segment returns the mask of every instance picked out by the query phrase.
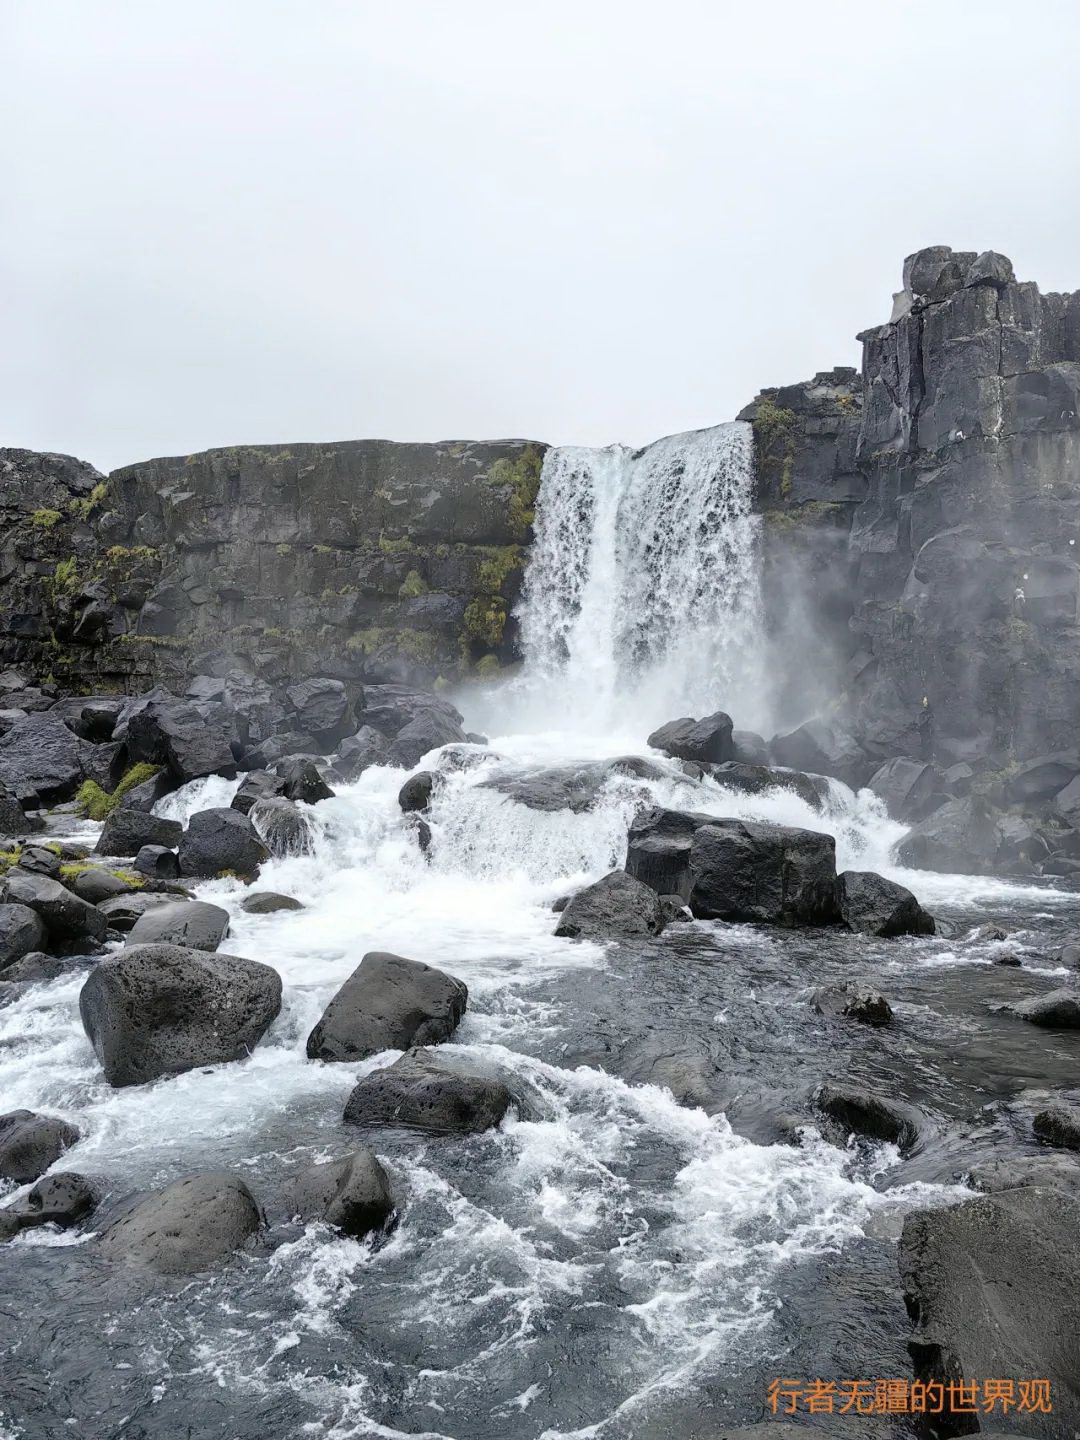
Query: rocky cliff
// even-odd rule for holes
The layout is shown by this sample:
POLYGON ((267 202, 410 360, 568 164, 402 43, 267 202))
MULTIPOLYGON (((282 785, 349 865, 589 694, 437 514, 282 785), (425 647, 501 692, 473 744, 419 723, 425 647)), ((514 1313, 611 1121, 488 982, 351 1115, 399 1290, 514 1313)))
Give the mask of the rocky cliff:
POLYGON ((515 654, 512 608, 517 595, 545 446, 521 441, 427 445, 366 441, 336 444, 233 448, 133 465, 104 477, 79 460, 18 450, 0 451, 0 588, 0 664, 18 664, 73 690, 137 690, 209 670, 224 674, 239 656, 272 682, 314 672, 346 679, 432 681, 496 669, 515 654))
POLYGON ((758 503, 765 522, 766 587, 773 631, 810 647, 818 663, 802 666, 783 694, 790 713, 828 707, 872 760, 911 754, 948 766, 964 761, 1006 768, 1020 758, 1074 747, 1080 687, 1077 604, 1080 587, 1080 295, 1042 294, 1034 283, 1017 281, 1006 257, 933 247, 908 258, 890 321, 863 333, 863 373, 837 369, 806 383, 763 392, 742 414, 756 433, 758 503))

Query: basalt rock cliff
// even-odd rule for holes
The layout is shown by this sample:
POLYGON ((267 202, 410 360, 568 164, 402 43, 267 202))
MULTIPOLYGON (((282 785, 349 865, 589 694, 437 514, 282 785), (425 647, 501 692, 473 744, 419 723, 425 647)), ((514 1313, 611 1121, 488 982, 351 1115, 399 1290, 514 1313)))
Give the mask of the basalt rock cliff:
POLYGON ((757 501, 764 521, 767 602, 774 632, 797 641, 802 655, 817 653, 817 664, 802 664, 783 695, 790 714, 829 710, 862 747, 868 763, 898 755, 1005 769, 1023 757, 1075 749, 1080 689, 1080 294, 1042 294, 1034 283, 1016 281, 1010 261, 997 253, 955 252, 942 245, 909 256, 890 321, 863 333, 863 373, 845 369, 819 374, 812 381, 764 391, 742 413, 756 431, 757 501))

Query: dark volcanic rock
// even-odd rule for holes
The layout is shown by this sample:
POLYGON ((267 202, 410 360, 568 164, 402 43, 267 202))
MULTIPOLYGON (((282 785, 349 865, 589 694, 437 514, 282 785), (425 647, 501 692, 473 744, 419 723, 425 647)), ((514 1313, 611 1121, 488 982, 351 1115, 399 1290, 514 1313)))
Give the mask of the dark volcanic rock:
POLYGON ((896 1144, 903 1150, 909 1149, 917 1140, 919 1130, 917 1116, 910 1107, 863 1090, 822 1085, 815 1098, 815 1105, 819 1111, 833 1121, 846 1133, 855 1133, 896 1144))
POLYGON ((138 809, 116 808, 106 820, 95 848, 97 853, 108 856, 125 857, 136 855, 143 846, 152 845, 174 849, 180 842, 184 827, 177 821, 158 817, 138 809))
POLYGON ((103 868, 93 868, 80 872, 70 883, 70 887, 80 898, 93 905, 97 905, 106 900, 132 892, 136 887, 118 874, 103 868))
POLYGON ((83 756, 85 744, 60 719, 47 715, 32 714, 14 723, 0 738, 0 782, 22 805, 47 806, 72 798, 84 778, 83 756))
POLYGON ((784 925, 829 924, 837 919, 835 856, 835 842, 832 836, 807 830, 735 820, 713 820, 695 830, 688 855, 692 882, 688 902, 695 917, 784 925))
POLYGON ((914 868, 953 873, 987 873, 992 870, 1000 841, 1000 833, 995 818, 977 798, 968 796, 949 801, 910 831, 897 848, 897 858, 900 864, 914 868))
POLYGON ((23 845, 18 863, 20 869, 33 873, 55 878, 59 876, 62 862, 59 853, 45 847, 27 843, 23 845))
POLYGON ((391 746, 390 756, 391 763, 411 769, 431 750, 446 744, 466 741, 466 736, 459 722, 439 711, 432 709, 421 712, 398 731, 391 746))
POLYGON ((126 743, 132 760, 167 765, 177 780, 184 782, 212 774, 234 775, 236 771, 236 763, 232 748, 233 729, 222 717, 209 715, 192 703, 168 696, 140 701, 128 716, 126 724, 126 743))
POLYGON ((815 991, 812 1003, 818 1012, 831 1018, 845 1018, 880 1027, 890 1024, 893 1018, 893 1011, 887 1000, 881 995, 873 992, 860 990, 848 983, 815 991))
POLYGON ((1069 1156, 1056 1153, 1043 1153, 1015 1158, 987 1161, 972 1166, 968 1176, 969 1183, 975 1189, 988 1193, 1025 1187, 1044 1189, 1061 1189, 1073 1194, 1080 1192, 1080 1162, 1069 1156))
POLYGON ((103 1232, 98 1242, 99 1252, 111 1261, 144 1267, 164 1276, 192 1274, 207 1268, 239 1248, 261 1227, 260 1208, 242 1179, 223 1171, 201 1173, 180 1179, 159 1192, 140 1199, 103 1232))
POLYGON ((31 874, 16 867, 0 880, 0 902, 28 907, 39 915, 53 941, 63 941, 85 937, 97 940, 103 939, 106 931, 105 917, 98 910, 49 877, 31 874))
POLYGON ((873 774, 868 783, 869 788, 883 800, 890 815, 899 820, 913 822, 921 820, 945 803, 948 797, 945 778, 934 767, 926 763, 903 758, 896 758, 886 762, 873 774))
POLYGON ((795 794, 814 811, 821 811, 828 797, 829 783, 825 777, 808 775, 798 771, 760 764, 750 764, 739 762, 728 762, 723 764, 708 767, 708 772, 719 785, 746 794, 763 794, 776 789, 786 790, 795 794))
POLYGON ((1043 1028, 1066 1029, 1080 1029, 1080 991, 1059 988, 1045 994, 1032 997, 1015 1005, 1014 1013, 1030 1023, 1043 1028))
POLYGON ((721 711, 700 720, 686 717, 668 722, 650 735, 647 742, 650 746, 676 758, 705 763, 722 763, 735 760, 736 756, 733 738, 733 723, 730 716, 721 711))
POLYGON ((661 894, 676 894, 685 902, 689 901, 693 881, 690 869, 690 852, 694 836, 700 827, 712 823, 715 817, 706 814, 650 807, 635 818, 629 829, 626 871, 661 894))
POLYGON ((370 1150, 360 1149, 336 1161, 314 1165, 299 1175, 293 1183, 292 1202, 294 1213, 303 1220, 322 1219, 348 1235, 359 1238, 384 1226, 395 1208, 388 1178, 378 1159, 370 1150))
POLYGON ((334 757, 334 769, 347 781, 355 780, 363 771, 372 766, 385 766, 391 764, 391 742, 382 732, 369 725, 364 725, 353 735, 341 741, 334 757))
POLYGON ((0 1213, 17 1221, 21 1230, 47 1224, 54 1224, 62 1228, 70 1228, 91 1213, 98 1203, 99 1195, 97 1186, 87 1177, 76 1172, 62 1172, 41 1178, 26 1195, 0 1213))
POLYGON ((23 904, 3 902, 0 906, 0 974, 6 972, 9 967, 24 956, 43 947, 46 936, 46 926, 36 911, 23 904))
POLYGON ((867 774, 866 759, 853 737, 833 722, 813 720, 787 735, 775 736, 769 744, 773 762, 793 769, 837 778, 857 788, 867 774))
POLYGON ((22 1185, 36 1180, 58 1160, 62 1154, 79 1140, 80 1134, 76 1127, 58 1118, 43 1116, 27 1110, 17 1110, 0 1116, 0 1177, 22 1185))
POLYGON ((254 875, 270 853, 259 837, 249 818, 230 808, 216 808, 198 812, 191 816, 178 848, 181 874, 209 878, 228 872, 243 876, 254 875))
POLYGON ((279 1012, 281 1001, 281 978, 269 967, 247 959, 193 950, 168 944, 134 946, 102 961, 91 973, 80 994, 80 1014, 108 1081, 115 1086, 138 1084, 198 1067, 241 1059, 252 1050, 279 1012))
POLYGON ((179 858, 175 851, 159 845, 144 845, 135 855, 134 865, 135 870, 151 879, 169 881, 178 879, 180 874, 179 858))
POLYGON ((1072 1103, 1060 1102, 1037 1113, 1033 1121, 1033 1131, 1037 1138, 1047 1144, 1074 1150, 1080 1150, 1080 1106, 1072 1103))
POLYGON ((26 815, 18 799, 0 782, 0 838, 20 838, 36 827, 26 815))
POLYGON ((308 818, 292 800, 279 796, 259 800, 250 810, 250 820, 260 838, 275 859, 311 853, 314 847, 314 834, 308 818))
POLYGON ((101 902, 98 907, 105 916, 110 930, 123 932, 130 931, 142 915, 153 909, 176 904, 175 897, 168 894, 152 892, 135 892, 101 902))
POLYGON ((267 890, 248 894, 241 902, 241 909, 247 913, 259 915, 287 911, 299 911, 306 908, 298 899, 267 890))
POLYGON ((275 770, 284 783, 282 793, 289 801, 302 801, 308 804, 314 804, 323 799, 332 798, 334 792, 325 781, 316 765, 312 760, 297 756, 278 761, 275 770))
POLYGON ((1006 789, 1006 796, 1011 803, 1022 804, 1050 800, 1069 785, 1080 773, 1080 754, 1071 751, 1036 757, 1020 765, 1010 777, 1006 789))
POLYGON ((660 934, 665 924, 660 898, 655 890, 623 871, 612 871, 601 879, 576 893, 564 908, 554 933, 558 936, 599 940, 660 934))
POLYGON ((252 808, 259 800, 279 796, 284 793, 285 781, 279 776, 263 770, 253 770, 248 773, 234 795, 230 807, 245 815, 249 815, 252 808))
POLYGON ((296 728, 311 734, 319 741, 321 748, 330 749, 353 730, 355 723, 346 687, 340 680, 317 677, 292 686, 285 693, 296 714, 296 728))
MULTIPOLYGON (((999 1376, 1040 1377, 1050 1381, 1053 1406, 1052 1430, 1038 1425, 1037 1434, 1064 1435, 1080 1429, 1080 1355, 1075 1340, 1080 1331, 1080 1201, 1074 1196, 1026 1188, 983 1196, 946 1208, 912 1213, 905 1221, 899 1251, 900 1274, 915 1330, 909 1346, 918 1380, 945 1382, 999 1376)), ((970 1433, 971 1415, 944 1415, 935 1425, 941 1435, 970 1433)))
POLYGON ((174 903, 155 906, 144 913, 137 919, 127 937, 127 945, 168 944, 206 952, 215 952, 229 930, 229 913, 216 905, 200 901, 181 900, 174 903))
POLYGON ((401 810, 406 813, 424 811, 428 809, 436 776, 430 771, 424 771, 411 776, 399 790, 398 801, 401 810))
POLYGON ((431 966, 384 952, 369 952, 331 1001, 307 1039, 308 1058, 338 1061, 363 1059, 387 1049, 401 1049, 438 1043, 449 1038, 465 1013, 468 991, 463 982, 431 966))
POLYGON ((836 888, 837 905, 844 925, 853 932, 886 937, 905 935, 934 935, 935 921, 921 906, 910 890, 873 872, 844 871, 837 877, 836 888))
POLYGON ((498 1125, 513 1103, 510 1091, 501 1080, 433 1054, 424 1049, 412 1050, 389 1067, 372 1072, 357 1084, 347 1103, 343 1118, 347 1123, 365 1126, 396 1125, 442 1134, 480 1132, 498 1125))

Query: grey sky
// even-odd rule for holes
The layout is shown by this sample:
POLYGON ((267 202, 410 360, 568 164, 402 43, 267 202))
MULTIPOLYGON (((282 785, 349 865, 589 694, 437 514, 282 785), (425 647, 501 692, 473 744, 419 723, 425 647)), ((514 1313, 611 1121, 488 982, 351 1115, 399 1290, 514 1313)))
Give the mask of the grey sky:
POLYGON ((0 0, 4 63, 0 248, 6 293, 0 350, 0 443, 73 452, 102 467, 217 445, 380 436, 408 439, 521 435, 557 442, 636 442, 728 418, 760 388, 858 359, 855 330, 886 319, 904 253, 927 243, 1002 250, 1045 289, 1080 289, 1079 8, 1071 0, 808 3, 734 4, 685 0, 443 0, 302 0, 0 0))

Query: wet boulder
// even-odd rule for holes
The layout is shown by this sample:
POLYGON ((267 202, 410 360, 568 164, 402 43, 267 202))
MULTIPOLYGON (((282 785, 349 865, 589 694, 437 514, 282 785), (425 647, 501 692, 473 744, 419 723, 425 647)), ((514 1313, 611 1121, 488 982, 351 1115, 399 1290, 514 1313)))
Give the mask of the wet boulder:
POLYGON ((58 851, 42 845, 28 843, 23 845, 18 862, 19 868, 30 873, 44 875, 54 879, 59 877, 62 861, 58 851))
POLYGON ((31 951, 10 965, 0 973, 0 981, 14 988, 30 983, 38 983, 52 980, 88 967, 94 963, 94 957, 86 955, 55 956, 38 951, 31 951))
POLYGON ((668 722, 650 735, 647 742, 649 746, 675 758, 704 763, 722 763, 736 760, 732 718, 724 712, 717 712, 700 720, 686 717, 668 722))
POLYGON ((895 1144, 903 1150, 911 1148, 919 1137, 919 1116, 913 1108, 902 1103, 858 1088, 823 1085, 815 1097, 815 1105, 819 1112, 833 1122, 843 1134, 856 1134, 895 1144))
POLYGON ((126 741, 131 760, 167 766, 176 779, 182 783, 213 774, 236 775, 236 760, 232 746, 235 732, 223 715, 206 713, 206 707, 200 708, 190 702, 163 694, 147 701, 127 716, 126 741))
POLYGON ((360 718, 364 726, 369 726, 391 739, 397 736, 406 726, 425 713, 433 713, 449 725, 461 725, 463 717, 457 709, 446 699, 431 692, 400 684, 365 685, 364 701, 360 718))
POLYGON ((107 817, 95 848, 97 854, 115 857, 135 856, 144 845, 153 845, 171 849, 179 845, 184 827, 177 821, 156 816, 148 812, 131 808, 117 808, 107 817))
POLYGON ((1080 1150, 1080 1105, 1069 1102, 1061 1101, 1037 1113, 1033 1120, 1033 1131, 1036 1137, 1045 1144, 1073 1150, 1080 1150))
POLYGON ((174 850, 158 845, 143 845, 136 854, 134 862, 134 870, 150 879, 161 881, 173 881, 180 877, 180 868, 178 855, 174 850))
POLYGON ((258 801, 283 795, 285 788, 285 781, 279 776, 264 770, 253 770, 248 773, 234 795, 230 807, 245 815, 249 815, 253 807, 258 801))
POLYGON ((38 807, 52 805, 72 798, 84 778, 83 756, 85 744, 59 718, 46 714, 29 714, 23 719, 15 721, 0 738, 0 783, 24 806, 38 807))
POLYGON ((514 1102, 510 1091, 501 1079, 475 1068, 443 1058, 423 1048, 411 1051, 386 1068, 374 1071, 359 1081, 350 1096, 343 1116, 346 1123, 364 1126, 401 1126, 439 1134, 476 1133, 498 1126, 514 1102))
POLYGON ((79 872, 68 884, 75 894, 88 903, 97 906, 102 902, 132 892, 137 887, 113 871, 99 867, 94 867, 79 872))
POLYGON ((1061 1189, 1073 1194, 1080 1193, 1080 1161, 1059 1153, 1046 1152, 1039 1154, 984 1161, 971 1166, 966 1179, 972 1188, 987 1193, 1026 1187, 1045 1189, 1061 1189))
POLYGON ((1008 801, 1013 804, 1033 804, 1050 800, 1067 786, 1080 774, 1080 752, 1062 752, 1038 756, 1022 764, 1010 775, 1005 791, 1008 801))
POLYGON ((4 785, 0 782, 0 838, 21 838, 35 827, 26 814, 18 800, 4 785))
POLYGON ((35 911, 45 925, 51 943, 89 937, 94 940, 104 939, 106 931, 106 919, 97 908, 81 899, 57 881, 42 875, 35 875, 15 867, 0 880, 0 902, 23 906, 35 911))
POLYGON ((900 864, 908 867, 948 873, 991 873, 1000 841, 1000 832, 994 813, 977 797, 967 796, 949 801, 912 829, 898 846, 897 857, 900 864))
POLYGON ((303 1220, 322 1220, 348 1235, 359 1238, 384 1227, 395 1208, 389 1180, 377 1157, 369 1149, 360 1149, 339 1160, 312 1165, 293 1181, 291 1202, 293 1213, 303 1220))
POLYGON ((333 798, 334 791, 325 781, 313 760, 300 756, 292 756, 278 762, 275 769, 283 784, 282 796, 291 801, 301 801, 312 806, 324 799, 333 798))
MULTIPOLYGON (((1027 1187, 983 1196, 941 1209, 915 1211, 906 1218, 899 1246, 900 1275, 915 1332, 908 1346, 919 1382, 975 1381, 994 1376, 1039 1377, 1050 1381, 1053 1406, 1052 1428, 1030 1422, 1030 1433, 1065 1435, 1080 1431, 1080 1353, 1075 1340, 1080 1331, 1080 1201, 1073 1195, 1027 1187)), ((971 1413, 937 1417, 934 1428, 943 1436, 970 1432, 971 1413)))
POLYGON ((398 804, 403 813, 426 811, 429 807, 436 777, 432 771, 424 771, 410 777, 401 788, 398 795, 398 804))
POLYGON ((120 932, 130 931, 142 915, 153 909, 174 904, 176 898, 166 893, 139 891, 125 895, 116 896, 97 905, 101 913, 105 915, 109 929, 120 932))
POLYGON ((181 874, 209 879, 227 872, 240 876, 254 875, 269 856, 269 851, 258 835, 250 819, 232 808, 214 808, 192 814, 179 846, 179 865, 181 874))
POLYGON ((260 1208, 244 1181, 226 1171, 190 1175, 157 1192, 140 1198, 104 1229, 97 1243, 98 1252, 111 1261, 145 1268, 164 1276, 186 1275, 203 1271, 240 1248, 262 1226, 260 1208))
POLYGON ((829 797, 829 782, 825 777, 808 775, 798 771, 734 761, 708 767, 708 772, 718 785, 742 794, 760 795, 779 789, 793 793, 813 810, 820 812, 829 797))
POLYGON ((733 730, 732 739, 734 750, 734 758, 736 762, 757 766, 767 766, 771 760, 767 741, 755 732, 733 730))
POLYGON ((876 770, 868 782, 868 787, 883 801, 890 816, 904 822, 916 822, 925 818, 949 799, 946 780, 936 768, 926 763, 899 757, 887 761, 876 770))
POLYGON ((823 988, 815 992, 812 1001, 813 1007, 817 1012, 830 1018, 845 1018, 880 1028, 891 1024, 894 1012, 885 997, 875 992, 860 989, 850 984, 841 984, 836 986, 823 988))
POLYGON ((715 817, 703 813, 687 812, 659 807, 650 807, 639 814, 629 827, 626 872, 662 894, 676 894, 685 902, 689 901, 692 882, 690 855, 693 838, 700 826, 712 823, 715 817))
POLYGON ((852 932, 885 937, 908 935, 935 935, 935 921, 923 908, 910 890, 873 872, 844 871, 836 879, 836 900, 842 922, 852 932))
POLYGON ((308 1058, 335 1061, 356 1061, 389 1049, 400 1049, 435 1044, 450 1038, 465 1012, 468 993, 465 983, 434 967, 386 952, 369 952, 330 1002, 307 1040, 308 1058))
POLYGON ((137 920, 128 934, 126 944, 131 945, 168 944, 210 953, 215 952, 229 931, 229 915, 227 911, 208 902, 179 900, 146 910, 137 920))
POLYGON ((80 994, 80 1016, 109 1083, 117 1087, 141 1083, 193 1069, 242 1059, 252 1051, 280 1010, 282 982, 276 971, 258 962, 166 944, 135 945, 101 961, 90 974, 80 994))
POLYGON ((308 817, 290 799, 280 796, 259 800, 250 810, 250 820, 257 834, 274 858, 284 858, 312 853, 314 847, 314 833, 308 817))
POLYGON ((341 681, 328 678, 313 678, 287 688, 286 697, 295 714, 295 728, 310 734, 318 741, 320 749, 328 750, 354 730, 355 724, 352 708, 345 685, 341 681))
POLYGON ((0 903, 0 974, 4 974, 9 967, 26 955, 42 949, 46 940, 46 927, 40 915, 28 906, 17 903, 0 903))
POLYGON ((76 1172, 63 1172, 42 1177, 26 1195, 7 1207, 1 1214, 17 1221, 20 1230, 53 1223, 61 1228, 71 1228, 92 1213, 99 1200, 99 1189, 91 1179, 76 1172))
POLYGON ((835 841, 830 834, 748 821, 712 819, 693 833, 689 857, 691 884, 689 903, 695 917, 791 926, 833 923, 837 919, 835 855, 835 841))
POLYGON ((1060 1029, 1080 1029, 1080 991, 1064 988, 1059 988, 1044 994, 1032 997, 1015 1005, 1012 1012, 1022 1019, 1041 1028, 1060 1029))
POLYGON ((288 911, 302 911, 305 907, 301 902, 293 897, 270 891, 259 891, 247 895, 241 902, 240 908, 246 913, 260 915, 288 911))
POLYGON ((346 781, 353 781, 364 771, 373 766, 386 766, 391 764, 391 742, 382 732, 369 725, 364 725, 353 735, 341 741, 333 758, 334 770, 346 781))
POLYGON ((664 928, 665 920, 659 894, 654 889, 623 871, 613 871, 594 883, 577 892, 564 908, 554 933, 562 937, 603 940, 658 935, 664 928))
POLYGON ((853 737, 835 723, 814 719, 786 735, 775 736, 770 743, 770 752, 774 763, 797 770, 838 778, 856 789, 866 777, 868 768, 863 752, 853 737))
POLYGON ((459 721, 454 720, 440 710, 428 709, 418 714, 397 732, 391 745, 390 756, 391 763, 408 769, 413 769, 429 751, 450 743, 464 742, 466 737, 459 721))
POLYGON ((0 1177, 21 1185, 36 1181, 81 1137, 78 1128, 62 1120, 23 1109, 0 1115, 0 1177))

